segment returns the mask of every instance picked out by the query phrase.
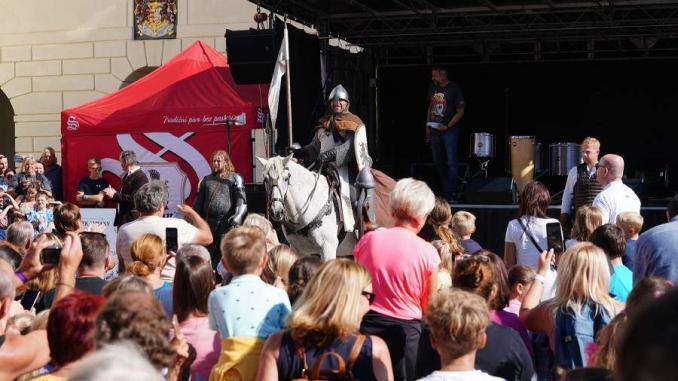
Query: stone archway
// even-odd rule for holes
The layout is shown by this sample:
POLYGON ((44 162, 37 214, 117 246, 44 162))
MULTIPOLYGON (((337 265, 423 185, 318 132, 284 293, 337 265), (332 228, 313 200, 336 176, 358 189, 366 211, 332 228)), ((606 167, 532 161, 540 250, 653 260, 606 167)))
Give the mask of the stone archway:
POLYGON ((8 98, 2 90, 0 90, 0 153, 8 157, 8 161, 12 164, 15 151, 15 134, 14 111, 12 106, 8 98))
POLYGON ((127 76, 121 83, 120 88, 121 89, 138 80, 149 74, 159 67, 155 66, 145 66, 140 68, 139 68, 134 71, 127 76))

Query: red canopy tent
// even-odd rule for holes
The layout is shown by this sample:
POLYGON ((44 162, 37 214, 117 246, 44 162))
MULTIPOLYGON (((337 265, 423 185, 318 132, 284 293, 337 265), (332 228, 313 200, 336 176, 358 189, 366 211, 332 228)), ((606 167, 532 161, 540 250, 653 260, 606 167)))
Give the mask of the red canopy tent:
POLYGON ((258 127, 261 114, 256 107, 266 100, 267 86, 236 86, 233 80, 225 57, 199 40, 150 74, 124 88, 104 97, 81 106, 65 110, 61 114, 62 149, 65 199, 73 202, 79 180, 88 175, 86 162, 91 157, 102 158, 105 177, 114 187, 118 185, 121 168, 117 161, 122 150, 135 150, 139 162, 153 164, 163 168, 170 167, 181 177, 167 183, 181 188, 182 201, 190 203, 201 178, 210 172, 209 162, 211 151, 227 148, 227 120, 244 115, 245 125, 232 125, 230 136, 231 146, 231 158, 238 172, 250 183, 252 175, 252 158, 251 129, 258 127), (245 101, 239 92, 255 102, 245 101))

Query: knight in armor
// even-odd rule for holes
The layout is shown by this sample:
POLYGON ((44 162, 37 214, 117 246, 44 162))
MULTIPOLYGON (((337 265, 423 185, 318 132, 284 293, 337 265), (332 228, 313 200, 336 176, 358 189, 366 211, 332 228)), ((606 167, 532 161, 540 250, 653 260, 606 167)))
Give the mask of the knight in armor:
POLYGON ((574 167, 569 171, 562 199, 561 210, 561 222, 565 232, 569 232, 571 225, 572 216, 574 216, 578 208, 584 205, 591 205, 596 196, 602 190, 602 186, 597 182, 596 176, 596 172, 600 149, 600 143, 596 138, 590 137, 586 137, 581 144, 581 151, 584 162, 574 167))
POLYGON ((212 153, 211 162, 213 173, 205 177, 201 180, 197 194, 193 204, 194 210, 207 221, 214 238, 212 244, 208 247, 214 269, 221 258, 220 245, 222 238, 233 226, 240 225, 245 217, 247 210, 247 203, 244 182, 241 176, 234 171, 234 167, 226 151, 219 150, 212 153))
POLYGON ((347 231, 353 231, 356 227, 361 228, 354 218, 365 218, 371 226, 376 226, 374 189, 375 181, 371 172, 372 160, 369 155, 365 125, 359 117, 349 111, 350 100, 347 90, 341 85, 337 85, 331 92, 328 98, 330 112, 318 120, 315 127, 316 132, 311 143, 300 149, 294 151, 294 157, 303 164, 307 166, 313 164, 324 167, 331 166, 336 167, 340 179, 342 202, 346 210, 353 210, 356 214, 345 213, 344 226, 347 231), (354 210, 360 204, 363 210, 354 210))

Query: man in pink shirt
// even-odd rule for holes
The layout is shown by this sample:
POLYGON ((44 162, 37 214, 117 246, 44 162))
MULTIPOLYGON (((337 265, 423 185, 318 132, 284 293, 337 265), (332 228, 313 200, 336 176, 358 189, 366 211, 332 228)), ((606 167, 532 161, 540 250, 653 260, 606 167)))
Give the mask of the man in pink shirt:
POLYGON ((385 340, 391 354, 395 380, 413 380, 415 376, 417 351, 422 329, 421 320, 430 296, 437 288, 437 273, 440 259, 435 248, 417 236, 424 224, 435 203, 434 194, 424 182, 408 178, 398 181, 390 196, 390 208, 396 223, 393 228, 377 230, 367 234, 359 241, 354 250, 355 259, 367 269, 371 276, 375 298, 370 310, 363 319, 361 327, 363 333, 376 335, 385 340))

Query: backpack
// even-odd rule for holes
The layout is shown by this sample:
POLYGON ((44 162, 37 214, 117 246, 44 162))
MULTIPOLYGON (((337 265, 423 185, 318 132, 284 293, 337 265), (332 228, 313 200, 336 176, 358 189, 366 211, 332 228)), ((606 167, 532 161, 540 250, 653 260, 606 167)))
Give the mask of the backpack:
POLYGON ((597 333, 610 322, 611 318, 608 312, 602 307, 596 308, 594 304, 589 302, 583 305, 580 312, 578 314, 568 307, 562 307, 558 308, 555 318, 555 348, 556 366, 563 369, 568 370, 587 366, 588 359, 587 348, 590 344, 594 343, 597 333))
POLYGON ((292 381, 313 381, 320 380, 349 381, 354 380, 351 370, 357 358, 364 343, 365 339, 365 335, 358 335, 353 345, 347 361, 337 352, 327 352, 318 357, 311 368, 309 370, 304 349, 301 345, 297 346, 297 354, 300 358, 302 362, 302 371, 301 378, 296 378, 292 381), (330 357, 335 358, 339 366, 336 369, 321 371, 322 364, 330 357))

